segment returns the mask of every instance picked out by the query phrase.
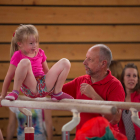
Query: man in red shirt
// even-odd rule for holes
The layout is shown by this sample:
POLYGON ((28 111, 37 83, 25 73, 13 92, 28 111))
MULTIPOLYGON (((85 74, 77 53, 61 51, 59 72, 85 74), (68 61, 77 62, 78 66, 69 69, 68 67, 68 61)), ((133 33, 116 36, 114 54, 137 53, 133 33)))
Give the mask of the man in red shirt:
MULTIPOLYGON (((75 98, 75 99, 92 100, 97 100, 116 101, 124 101, 125 97, 124 89, 123 88, 121 83, 118 79, 111 75, 111 73, 109 70, 109 66, 111 62, 112 58, 112 54, 110 49, 106 46, 102 44, 97 44, 89 49, 87 52, 86 57, 83 63, 85 67, 86 71, 86 75, 81 76, 68 83, 66 83, 63 87, 63 91, 69 94, 75 98)), ((116 115, 108 114, 104 115, 104 116, 117 131, 118 128, 117 123, 119 122, 121 115, 121 111, 120 109, 116 115)), ((101 116, 102 116, 102 114, 88 113, 80 113, 81 120, 77 127, 76 126, 76 130, 80 129, 85 122, 94 117, 101 116)))

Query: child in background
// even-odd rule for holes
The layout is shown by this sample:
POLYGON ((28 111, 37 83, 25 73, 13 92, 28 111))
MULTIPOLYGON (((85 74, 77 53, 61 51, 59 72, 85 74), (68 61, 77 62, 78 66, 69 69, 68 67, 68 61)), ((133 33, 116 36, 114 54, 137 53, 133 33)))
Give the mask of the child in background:
MULTIPOLYGON (((34 127, 34 140, 52 140, 53 138, 53 136, 52 131, 53 131, 51 110, 33 109, 27 109, 32 112, 32 127, 34 127), (45 129, 44 130, 44 125, 47 128, 45 129), (43 118, 44 116, 44 120, 43 122, 43 118), (47 132, 47 136, 46 134, 47 132), (42 113, 43 112, 45 113, 42 113), (44 124, 45 122, 45 125, 44 124)), ((24 131, 25 127, 27 124, 27 119, 25 115, 18 110, 20 109, 13 107, 9 107, 10 111, 9 116, 9 122, 7 127, 7 131, 6 140, 12 140, 15 133, 15 128, 17 132, 17 140, 25 140, 25 136, 24 131), (15 123, 18 122, 17 124, 15 123)))
POLYGON ((41 97, 45 97, 46 95, 50 95, 53 100, 60 100, 65 98, 72 99, 74 98, 63 92, 62 91, 62 87, 64 83, 69 72, 71 66, 69 60, 63 58, 53 65, 49 71, 49 69, 46 60, 47 58, 43 50, 39 48, 39 35, 37 30, 35 26, 31 25, 22 25, 17 28, 17 29, 13 35, 13 37, 11 43, 11 48, 10 52, 11 56, 10 65, 3 84, 2 91, 0 98, 0 100, 4 98, 4 97, 8 100, 16 100, 18 97, 20 88, 25 95, 32 98, 41 97), (13 91, 6 96, 8 88, 13 77, 14 77, 14 82, 13 91))

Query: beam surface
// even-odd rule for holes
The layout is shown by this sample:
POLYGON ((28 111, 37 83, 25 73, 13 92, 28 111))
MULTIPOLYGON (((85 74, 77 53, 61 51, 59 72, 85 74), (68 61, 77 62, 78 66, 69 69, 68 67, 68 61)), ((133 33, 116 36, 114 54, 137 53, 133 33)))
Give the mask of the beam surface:
MULTIPOLYGON (((64 103, 68 103, 75 104, 73 103, 79 104, 83 104, 98 105, 96 106, 102 105, 100 106, 104 105, 107 106, 105 105, 113 106, 119 109, 123 109, 128 110, 131 108, 134 108, 138 111, 140 111, 140 103, 132 102, 123 102, 113 101, 109 101, 93 100, 87 100, 73 99, 75 100, 67 99, 63 99, 60 101, 59 102, 64 103)), ((19 96, 19 99, 22 100, 29 100, 42 102, 47 101, 51 101, 51 99, 46 97, 42 98, 31 98, 24 96, 19 96)), ((57 102, 59 101, 55 101, 57 102)))
POLYGON ((75 103, 65 102, 58 101, 60 102, 52 101, 42 101, 44 102, 37 100, 39 101, 33 100, 35 101, 27 100, 19 100, 19 99, 15 101, 11 101, 4 99, 1 102, 1 104, 2 106, 23 108, 41 109, 60 110, 66 110, 74 112, 74 111, 81 112, 93 113, 110 114, 115 114, 117 111, 116 107, 111 106, 107 105, 108 106, 100 105, 86 104, 82 103, 84 104, 75 103))

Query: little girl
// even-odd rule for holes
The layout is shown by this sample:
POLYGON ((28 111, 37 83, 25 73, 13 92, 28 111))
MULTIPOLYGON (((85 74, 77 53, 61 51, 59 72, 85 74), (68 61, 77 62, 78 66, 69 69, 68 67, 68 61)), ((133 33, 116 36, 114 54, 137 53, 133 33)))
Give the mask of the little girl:
POLYGON ((25 95, 32 98, 41 97, 45 97, 46 95, 50 95, 52 100, 60 100, 65 98, 72 99, 73 99, 73 97, 63 92, 62 91, 62 87, 65 81, 70 69, 70 63, 68 59, 63 58, 53 65, 49 71, 49 69, 46 60, 47 58, 43 50, 39 48, 39 35, 37 29, 32 25, 22 25, 17 28, 17 29, 13 35, 13 37, 11 43, 11 51, 10 49, 11 58, 10 65, 3 84, 0 100, 4 98, 4 97, 8 100, 16 100, 18 97, 20 88, 25 95), (14 77, 14 82, 13 91, 6 96, 8 88, 13 77, 14 77))

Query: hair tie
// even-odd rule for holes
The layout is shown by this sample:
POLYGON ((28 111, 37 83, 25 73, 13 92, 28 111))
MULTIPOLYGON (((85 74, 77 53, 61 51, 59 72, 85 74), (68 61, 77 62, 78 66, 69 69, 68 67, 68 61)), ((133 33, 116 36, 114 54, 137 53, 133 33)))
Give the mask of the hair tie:
POLYGON ((15 35, 15 31, 13 34, 13 38, 15 35))

